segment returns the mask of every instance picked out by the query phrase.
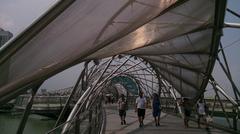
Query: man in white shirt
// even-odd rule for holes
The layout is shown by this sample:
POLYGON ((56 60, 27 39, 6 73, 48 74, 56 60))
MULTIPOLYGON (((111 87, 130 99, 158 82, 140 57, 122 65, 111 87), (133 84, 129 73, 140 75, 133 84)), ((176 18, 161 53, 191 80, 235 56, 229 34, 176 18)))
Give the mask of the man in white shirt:
POLYGON ((144 98, 142 91, 141 93, 140 91, 139 96, 140 97, 136 98, 136 106, 135 113, 137 111, 138 112, 139 126, 140 127, 144 126, 143 125, 143 120, 145 115, 146 101, 147 103, 145 96, 144 98))

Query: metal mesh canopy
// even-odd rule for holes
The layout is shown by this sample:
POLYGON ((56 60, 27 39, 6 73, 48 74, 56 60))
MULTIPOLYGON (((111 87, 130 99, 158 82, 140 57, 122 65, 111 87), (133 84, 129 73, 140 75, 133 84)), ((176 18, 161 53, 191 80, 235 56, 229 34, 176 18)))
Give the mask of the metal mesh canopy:
MULTIPOLYGON (((145 96, 152 96, 153 93, 158 93, 159 86, 161 85, 157 77, 157 75, 155 71, 151 66, 150 64, 146 64, 145 60, 136 57, 125 55, 120 55, 122 56, 117 56, 100 60, 98 64, 96 64, 93 62, 84 62, 85 70, 89 70, 83 73, 87 76, 86 79, 86 84, 85 82, 86 87, 90 87, 94 90, 93 86, 100 77, 100 79, 98 83, 103 83, 100 87, 95 89, 97 91, 93 91, 93 94, 100 91, 106 92, 105 87, 107 89, 112 86, 115 86, 115 88, 119 88, 114 84, 119 84, 124 87, 125 92, 127 91, 133 95, 137 95, 139 91, 143 92, 145 96)), ((106 91, 111 93, 111 90, 106 91)))
POLYGON ((218 46, 219 36, 218 32, 221 28, 223 22, 224 10, 219 10, 225 6, 224 1, 212 0, 112 0, 63 0, 59 2, 37 21, 3 49, 0 54, 0 101, 19 93, 24 89, 23 87, 36 82, 44 80, 57 73, 67 68, 76 64, 87 60, 104 58, 123 53, 138 56, 148 61, 160 75, 176 88, 182 96, 195 98, 202 93, 206 86, 208 80, 208 76, 211 72, 213 67, 218 46))

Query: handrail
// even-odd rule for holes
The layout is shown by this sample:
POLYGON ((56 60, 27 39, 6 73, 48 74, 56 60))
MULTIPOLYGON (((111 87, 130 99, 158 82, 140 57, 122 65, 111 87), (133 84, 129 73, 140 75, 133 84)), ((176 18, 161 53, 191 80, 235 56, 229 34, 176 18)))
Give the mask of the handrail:
MULTIPOLYGON (((76 119, 74 117, 73 119, 63 123, 52 129, 47 132, 46 134, 49 134, 55 131, 63 126, 68 123, 72 122, 72 121, 76 119)), ((80 114, 82 114, 84 115, 77 120, 80 120, 80 123, 88 117, 89 112, 87 111, 84 112, 80 114)))
POLYGON ((101 126, 99 134, 105 134, 106 124, 106 112, 105 108, 102 108, 102 114, 103 112, 102 116, 102 120, 103 122, 101 126))
POLYGON ((88 121, 88 125, 87 123, 85 127, 84 125, 84 130, 81 129, 81 133, 97 133, 101 134, 104 133, 105 129, 106 121, 106 117, 105 112, 102 106, 102 102, 101 101, 97 101, 90 110, 87 110, 78 114, 76 117, 59 125, 51 130, 50 130, 45 134, 52 134, 58 132, 66 134, 70 132, 74 132, 77 134, 80 132, 79 128, 84 121, 88 121), (62 132, 63 127, 67 124, 69 124, 69 126, 66 131, 62 132), (96 126, 93 128, 91 127, 96 126))

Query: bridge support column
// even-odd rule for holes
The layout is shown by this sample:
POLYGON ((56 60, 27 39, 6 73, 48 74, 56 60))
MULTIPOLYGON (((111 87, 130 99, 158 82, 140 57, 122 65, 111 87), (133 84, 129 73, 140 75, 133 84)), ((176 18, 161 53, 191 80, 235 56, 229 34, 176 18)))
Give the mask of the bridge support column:
MULTIPOLYGON (((229 128, 232 128, 232 126, 229 119, 228 114, 227 114, 223 105, 220 97, 218 93, 218 89, 219 90, 215 82, 213 80, 211 83, 215 92, 217 98, 219 102, 223 112, 226 118, 226 120, 229 126, 229 128)), ((222 93, 221 91, 220 93, 222 93)))
POLYGON ((91 134, 92 130, 91 132, 92 126, 91 127, 92 122, 92 110, 89 110, 89 134, 91 134))
POLYGON ((79 115, 76 115, 75 124, 75 134, 80 134, 80 126, 79 115))
POLYGON ((30 99, 29 97, 29 101, 24 112, 23 116, 18 128, 17 133, 18 134, 22 134, 24 130, 26 123, 28 119, 29 115, 31 111, 32 106, 34 98, 35 95, 38 89, 41 85, 40 83, 39 85, 32 88, 32 95, 30 99))
POLYGON ((169 96, 171 95, 175 101, 179 112, 182 118, 183 118, 183 113, 181 109, 180 105, 177 99, 177 97, 174 91, 174 89, 172 89, 172 88, 167 82, 162 79, 161 80, 163 84, 164 84, 167 89, 168 87, 169 93, 170 95, 169 96))
POLYGON ((237 125, 238 127, 237 123, 238 121, 237 116, 238 118, 238 113, 237 113, 235 108, 233 108, 233 115, 234 113, 233 120, 233 128, 236 132, 238 130, 237 125))
POLYGON ((83 69, 83 70, 80 74, 77 80, 77 81, 74 86, 71 93, 68 98, 67 101, 66 101, 64 106, 55 124, 55 128, 56 127, 59 125, 63 118, 66 112, 68 107, 69 107, 70 101, 74 95, 77 89, 81 79, 82 79, 84 75, 85 69, 83 69))

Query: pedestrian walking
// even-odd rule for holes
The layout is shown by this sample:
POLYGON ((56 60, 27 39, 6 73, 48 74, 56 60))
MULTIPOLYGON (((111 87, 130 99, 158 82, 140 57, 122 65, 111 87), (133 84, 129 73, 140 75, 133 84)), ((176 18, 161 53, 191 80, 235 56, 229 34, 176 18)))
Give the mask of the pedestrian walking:
POLYGON ((125 119, 126 117, 126 100, 124 95, 122 93, 121 96, 118 101, 118 103, 119 114, 121 121, 121 125, 127 124, 126 123, 125 119))
POLYGON ((144 123, 143 125, 143 121, 145 116, 146 102, 147 102, 145 97, 144 97, 142 92, 140 92, 139 95, 140 96, 136 98, 136 105, 135 112, 137 112, 138 116, 139 123, 139 127, 143 127, 144 123))
POLYGON ((185 98, 184 98, 182 103, 181 101, 181 106, 183 107, 184 115, 184 124, 185 128, 188 128, 190 126, 188 124, 191 113, 191 107, 190 102, 188 98, 185 98))
POLYGON ((158 94, 154 93, 153 96, 152 106, 153 112, 153 116, 155 121, 155 125, 157 126, 160 126, 160 121, 161 109, 160 100, 158 94))
POLYGON ((204 103, 202 99, 201 98, 197 104, 197 108, 198 118, 198 128, 201 128, 201 124, 200 126, 201 122, 200 124, 201 118, 203 120, 204 124, 206 127, 207 130, 208 128, 207 116, 208 110, 207 105, 204 103))

